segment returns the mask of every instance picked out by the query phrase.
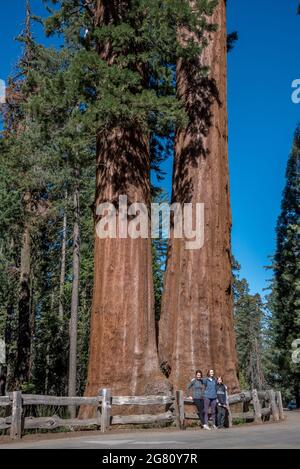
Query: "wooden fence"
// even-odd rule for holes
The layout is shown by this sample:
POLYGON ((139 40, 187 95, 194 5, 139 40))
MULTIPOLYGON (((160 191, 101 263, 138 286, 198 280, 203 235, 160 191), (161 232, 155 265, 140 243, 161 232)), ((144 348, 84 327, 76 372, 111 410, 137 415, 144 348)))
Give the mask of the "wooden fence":
MULTIPOLYGON (((184 398, 184 391, 177 391, 174 396, 132 396, 124 397, 111 395, 108 389, 102 389, 97 397, 65 397, 47 396, 23 394, 18 391, 14 392, 7 396, 0 397, 0 407, 6 408, 6 414, 10 411, 11 415, 0 419, 0 430, 9 430, 12 439, 20 439, 26 430, 52 430, 62 427, 70 430, 81 429, 94 426, 100 429, 103 434, 113 425, 134 425, 172 423, 182 430, 186 429, 186 421, 191 420, 198 420, 198 414, 185 412, 188 407, 195 408, 192 400, 184 398), (74 419, 64 419, 55 415, 51 417, 25 417, 26 406, 53 406, 57 407, 66 406, 96 406, 96 418, 84 420, 74 419), (157 414, 121 415, 112 415, 111 409, 120 406, 143 406, 148 408, 152 406, 159 406, 164 408, 164 412, 157 414)), ((240 419, 262 423, 271 417, 275 422, 284 419, 281 393, 272 390, 261 392, 254 390, 229 396, 229 425, 235 419, 240 419), (232 413, 231 408, 236 404, 242 404, 244 410, 239 413, 232 413)))

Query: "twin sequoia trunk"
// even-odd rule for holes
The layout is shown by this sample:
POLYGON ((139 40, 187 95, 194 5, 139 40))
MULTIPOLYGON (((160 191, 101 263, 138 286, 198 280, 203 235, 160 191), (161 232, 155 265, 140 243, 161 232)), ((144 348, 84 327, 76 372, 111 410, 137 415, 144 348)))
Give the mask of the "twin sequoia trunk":
MULTIPOLYGON (((166 393, 166 382, 159 368, 155 331, 154 296, 152 273, 152 258, 151 239, 133 239, 129 238, 101 239, 95 231, 95 265, 88 376, 86 395, 96 395, 101 388, 109 388, 113 395, 132 395, 166 393)), ((150 204, 150 157, 147 138, 137 129, 114 128, 98 136, 95 211, 101 203, 112 202, 118 214, 119 195, 127 195, 129 205, 135 202, 150 204)), ((113 2, 107 2, 97 1, 96 24, 114 22, 115 15, 122 14, 119 10, 115 11, 113 2)), ((108 44, 107 47, 99 47, 99 54, 109 62, 114 61, 108 44)), ((87 417, 93 413, 93 409, 81 408, 80 417, 87 417)), ((96 228, 99 220, 96 215, 96 228)))
MULTIPOLYGON (((95 257, 94 290, 91 325, 90 354, 86 395, 97 395, 100 388, 109 388, 114 395, 133 395, 157 393, 164 390, 165 380, 159 369, 155 333, 154 301, 152 271, 151 239, 118 239, 102 239, 95 233, 95 257)), ((110 202, 114 204, 118 212, 119 195, 128 196, 128 207, 131 203, 138 202, 150 205, 149 173, 150 169, 148 144, 142 134, 135 130, 114 129, 98 139, 96 210, 100 203, 110 202)), ((81 416, 88 417, 90 409, 82 409, 81 416)), ((100 220, 96 218, 96 224, 100 220)))
POLYGON ((231 283, 231 218, 229 188, 227 138, 226 79, 226 10, 225 1, 221 0, 210 21, 218 25, 218 31, 210 34, 209 44, 202 54, 201 64, 210 68, 208 78, 197 78, 200 62, 192 64, 179 63, 177 67, 178 93, 184 99, 190 122, 187 128, 177 135, 173 188, 173 202, 205 203, 204 247, 199 250, 186 250, 185 240, 173 239, 170 243, 160 326, 159 343, 160 360, 163 367, 170 370, 170 380, 176 389, 185 389, 187 382, 194 374, 196 369, 201 368, 206 373, 207 369, 214 368, 217 373, 222 374, 231 392, 238 390, 236 350, 233 323, 233 309, 231 283))

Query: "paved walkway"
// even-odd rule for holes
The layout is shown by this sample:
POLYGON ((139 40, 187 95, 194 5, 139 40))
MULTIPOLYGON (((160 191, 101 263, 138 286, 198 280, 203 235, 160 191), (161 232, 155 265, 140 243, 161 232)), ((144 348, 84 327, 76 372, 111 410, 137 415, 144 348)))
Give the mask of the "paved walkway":
POLYGON ((286 420, 277 424, 273 423, 261 425, 238 426, 228 430, 207 431, 196 429, 189 429, 185 431, 179 431, 175 429, 154 431, 148 430, 130 431, 119 433, 113 431, 105 435, 97 434, 83 436, 45 439, 37 441, 25 441, 0 445, 0 449, 114 449, 194 449, 231 448, 235 449, 246 448, 300 448, 300 412, 288 412, 286 420))

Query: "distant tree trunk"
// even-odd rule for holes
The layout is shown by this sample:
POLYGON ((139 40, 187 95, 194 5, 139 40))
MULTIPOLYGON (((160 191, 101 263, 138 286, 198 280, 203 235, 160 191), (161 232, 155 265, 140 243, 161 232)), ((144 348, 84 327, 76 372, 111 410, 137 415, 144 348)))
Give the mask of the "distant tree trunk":
MULTIPOLYGON (((73 237, 73 259, 72 264, 73 270, 72 289, 71 312, 70 327, 69 331, 70 337, 69 364, 68 395, 71 397, 76 396, 77 374, 77 336, 78 314, 79 290, 80 268, 80 196, 79 187, 78 185, 74 193, 74 214, 73 237)), ((72 418, 74 418, 76 413, 76 407, 70 407, 69 410, 72 418)))
POLYGON ((20 275, 19 309, 18 327, 17 360, 16 373, 15 378, 16 386, 19 387, 26 383, 28 383, 30 378, 30 362, 31 340, 31 287, 30 283, 31 279, 31 245, 29 224, 27 223, 24 229, 22 240, 20 275))
POLYGON ((44 389, 45 395, 48 395, 49 393, 49 384, 50 366, 50 343, 48 342, 46 346, 46 355, 45 374, 45 382, 44 389))
POLYGON ((16 354, 13 346, 16 339, 15 334, 14 325, 15 319, 14 300, 14 296, 11 292, 12 297, 7 307, 7 312, 5 326, 5 335, 6 357, 7 368, 6 381, 6 389, 8 392, 12 391, 15 385, 15 376, 16 372, 15 368, 16 354))
MULTIPOLYGON (((192 203, 195 209, 195 203, 205 203, 204 248, 196 250, 186 250, 184 239, 171 239, 169 248, 161 317, 159 328, 159 350, 161 366, 170 372, 170 380, 176 389, 183 389, 197 368, 202 368, 205 373, 210 368, 214 368, 218 374, 222 374, 231 392, 238 391, 236 350, 233 323, 233 314, 231 260, 231 219, 229 187, 227 135, 226 82, 227 66, 226 8, 225 0, 220 0, 213 16, 207 20, 218 25, 218 31, 208 34, 208 44, 199 59, 188 63, 181 61, 177 64, 177 83, 178 95, 184 100, 189 120, 187 128, 177 133, 173 185, 173 201, 181 204, 192 203), (209 77, 199 77, 200 66, 209 66, 209 77)), ((191 36, 190 31, 183 30, 179 32, 182 41, 191 36)))
POLYGON ((33 370, 35 356, 34 341, 33 339, 35 334, 35 315, 34 294, 34 280, 33 275, 31 275, 30 294, 30 314, 29 323, 31 339, 30 342, 30 352, 29 357, 30 355, 29 366, 29 374, 31 377, 32 373, 32 368, 33 370))
MULTIPOLYGON (((59 318, 62 324, 64 317, 64 288, 65 284, 66 266, 66 250, 67 228, 67 216, 66 209, 64 209, 63 224, 62 236, 61 247, 61 262, 60 279, 59 302, 59 318)), ((67 195, 66 193, 65 199, 67 199, 67 195)))
MULTIPOLYGON (((5 330, 4 334, 6 351, 5 349, 7 369, 6 378, 6 391, 9 392, 13 391, 15 386, 17 349, 16 345, 17 341, 16 318, 17 320, 16 309, 17 298, 19 293, 15 287, 16 283, 14 275, 11 278, 11 288, 8 292, 8 302, 6 308, 5 330)), ((14 272, 18 271, 16 267, 17 263, 15 256, 16 256, 15 242, 12 237, 10 243, 10 248, 15 255, 13 258, 14 272)))

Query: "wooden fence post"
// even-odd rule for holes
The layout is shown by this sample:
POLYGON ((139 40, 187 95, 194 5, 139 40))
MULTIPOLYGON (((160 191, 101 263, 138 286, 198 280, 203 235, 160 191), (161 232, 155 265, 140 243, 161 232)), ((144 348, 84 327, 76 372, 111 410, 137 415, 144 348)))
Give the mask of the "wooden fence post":
POLYGON ((182 430, 186 430, 185 424, 185 420, 184 401, 184 395, 183 391, 176 391, 175 399, 176 403, 176 426, 182 430))
POLYGON ((100 394, 102 398, 101 411, 101 419, 100 417, 101 425, 101 432, 104 433, 108 430, 110 426, 111 408, 111 395, 109 390, 107 389, 101 389, 100 394))
POLYGON ((99 390, 98 395, 98 404, 96 412, 97 424, 101 431, 102 425, 102 390, 99 390))
POLYGON ((277 391, 276 394, 276 398, 279 412, 279 416, 280 420, 284 420, 285 418, 284 413, 282 400, 282 396, 281 391, 277 391))
POLYGON ((229 428, 232 428, 233 424, 232 414, 229 402, 229 397, 227 389, 226 390, 226 402, 227 410, 228 424, 229 428))
POLYGON ((261 405, 259 400, 258 393, 256 389, 252 390, 252 398, 254 410, 254 419, 256 423, 262 423, 262 414, 261 405))
POLYGON ((228 418, 228 424, 229 428, 232 428, 233 426, 233 421, 232 414, 229 403, 227 406, 228 418))
POLYGON ((279 421, 279 413, 278 408, 276 402, 276 396, 274 390, 269 390, 270 402, 271 407, 272 415, 274 421, 279 421))
POLYGON ((22 399, 22 395, 20 391, 16 391, 12 393, 12 417, 10 435, 12 439, 21 439, 22 437, 23 423, 23 414, 22 399))

